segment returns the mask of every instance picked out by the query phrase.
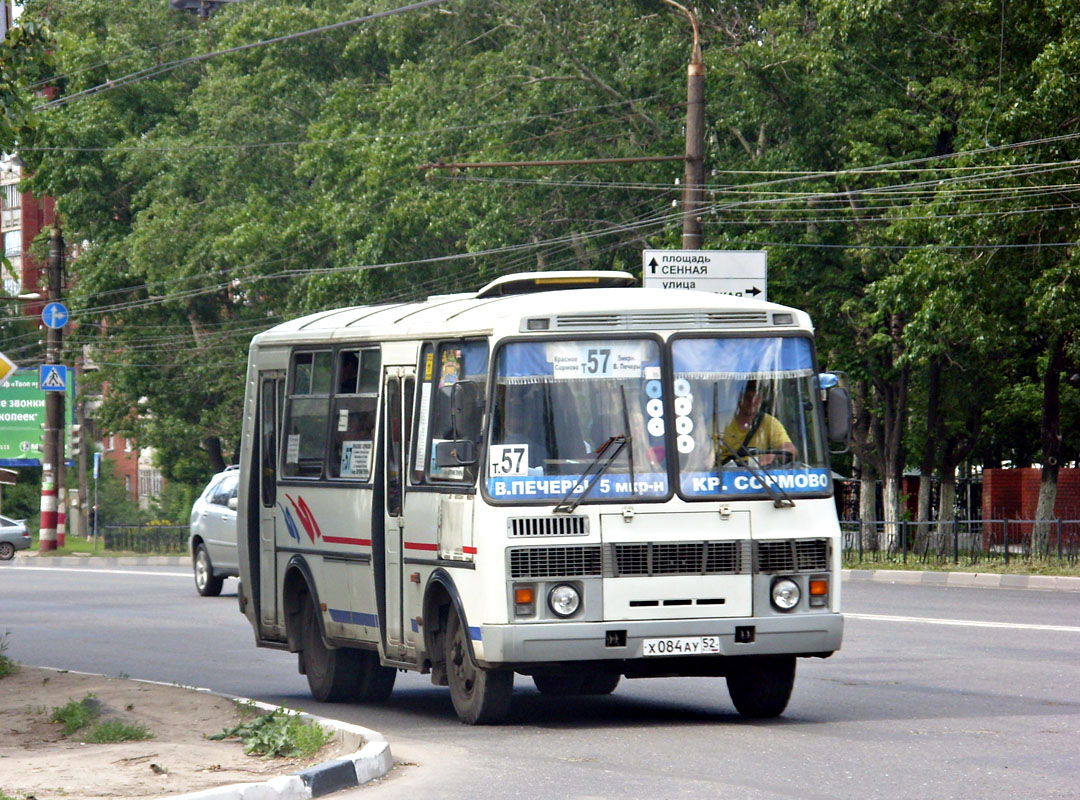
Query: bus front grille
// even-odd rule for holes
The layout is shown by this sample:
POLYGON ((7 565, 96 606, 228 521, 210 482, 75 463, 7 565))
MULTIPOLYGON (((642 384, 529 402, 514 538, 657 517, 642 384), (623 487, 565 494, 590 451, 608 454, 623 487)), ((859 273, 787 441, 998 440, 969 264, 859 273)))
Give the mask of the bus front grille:
POLYGON ((790 540, 760 541, 756 542, 756 554, 755 571, 761 573, 798 572, 825 571, 829 566, 828 540, 790 540))
POLYGON ((628 543, 613 545, 613 569, 608 573, 613 577, 676 575, 737 574, 743 572, 748 559, 744 558, 744 547, 750 546, 748 541, 724 541, 720 542, 628 543))
POLYGON ((574 536, 589 535, 588 518, 583 516, 570 516, 562 515, 560 516, 511 518, 507 520, 507 535, 513 538, 524 537, 528 538, 550 536, 574 536))
POLYGON ((546 547, 526 547, 509 549, 511 579, 529 579, 598 576, 602 574, 602 553, 600 544, 580 546, 546 547))

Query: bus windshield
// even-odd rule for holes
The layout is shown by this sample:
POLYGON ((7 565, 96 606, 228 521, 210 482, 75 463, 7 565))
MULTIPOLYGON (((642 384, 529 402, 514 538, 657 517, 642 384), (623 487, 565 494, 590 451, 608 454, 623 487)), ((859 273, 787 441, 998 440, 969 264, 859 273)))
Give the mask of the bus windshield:
POLYGON ((658 341, 643 338, 639 339, 510 342, 500 349, 495 363, 493 415, 487 457, 487 492, 494 501, 559 501, 573 489, 582 475, 589 501, 664 498, 670 491, 664 452, 663 392, 658 341), (613 439, 619 448, 604 447, 613 439), (596 468, 602 458, 603 469, 596 468))
POLYGON ((821 494, 831 492, 831 474, 821 424, 820 401, 810 339, 795 337, 730 338, 704 337, 678 339, 672 342, 672 389, 680 494, 689 499, 771 494, 765 486, 789 495, 821 494))

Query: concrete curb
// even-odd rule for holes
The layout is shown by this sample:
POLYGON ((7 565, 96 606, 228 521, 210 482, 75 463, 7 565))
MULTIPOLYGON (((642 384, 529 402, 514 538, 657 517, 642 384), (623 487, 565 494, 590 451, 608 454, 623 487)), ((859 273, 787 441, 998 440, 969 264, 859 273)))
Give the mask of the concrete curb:
POLYGON ((125 566, 163 566, 192 567, 191 558, 186 556, 134 556, 120 557, 88 556, 47 556, 41 557, 38 553, 30 551, 21 551, 16 553, 15 558, 5 564, 9 566, 33 566, 42 567, 53 566, 62 567, 109 568, 125 566))
POLYGON ((1067 592, 1080 592, 1080 577, 959 572, 887 570, 866 570, 846 569, 842 571, 842 580, 858 582, 881 582, 899 584, 944 586, 950 587, 1012 589, 1067 592))
MULTIPOLYGON (((388 741, 378 732, 348 723, 284 708, 287 713, 295 713, 306 722, 315 723, 333 731, 351 754, 289 775, 275 777, 262 782, 238 783, 181 795, 169 795, 167 800, 307 800, 348 788, 354 788, 386 775, 394 764, 388 741)), ((139 683, 182 688, 213 695, 232 701, 248 704, 271 713, 280 707, 199 687, 139 679, 127 679, 139 683)), ((98 674, 44 667, 51 670, 104 677, 98 674)))
MULTIPOLYGON (((388 741, 378 732, 340 721, 299 712, 301 719, 331 729, 342 738, 346 748, 359 748, 346 757, 323 763, 290 775, 275 777, 263 782, 230 784, 212 789, 180 795, 170 795, 168 800, 307 800, 349 788, 354 788, 386 775, 394 765, 388 741)), ((275 711, 276 706, 196 688, 229 699, 251 704, 265 711, 275 711)))

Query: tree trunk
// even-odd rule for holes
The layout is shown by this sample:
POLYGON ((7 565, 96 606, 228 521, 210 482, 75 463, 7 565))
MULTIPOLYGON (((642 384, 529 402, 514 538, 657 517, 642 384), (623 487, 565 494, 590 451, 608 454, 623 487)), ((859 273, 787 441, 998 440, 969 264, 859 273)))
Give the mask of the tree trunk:
POLYGON ((860 539, 863 550, 876 551, 879 545, 878 539, 876 491, 877 477, 872 467, 860 459, 860 492, 859 499, 860 539))
POLYGON ((212 469, 215 474, 224 471, 226 466, 222 450, 220 438, 213 436, 203 440, 207 449, 212 469))
POLYGON ((917 518, 920 532, 928 530, 928 524, 930 520, 933 469, 935 464, 941 425, 938 412, 942 368, 940 360, 936 357, 930 359, 928 374, 928 392, 926 424, 926 431, 920 468, 920 475, 917 518))
POLYGON ((1045 554, 1048 548, 1057 493, 1058 474, 1062 452, 1062 438, 1060 426, 1061 405, 1060 392, 1060 376, 1066 365, 1065 355, 1066 337, 1055 334, 1050 341, 1050 354, 1044 378, 1041 428, 1042 448, 1042 468, 1039 495, 1036 510, 1036 521, 1032 536, 1032 554, 1045 554))

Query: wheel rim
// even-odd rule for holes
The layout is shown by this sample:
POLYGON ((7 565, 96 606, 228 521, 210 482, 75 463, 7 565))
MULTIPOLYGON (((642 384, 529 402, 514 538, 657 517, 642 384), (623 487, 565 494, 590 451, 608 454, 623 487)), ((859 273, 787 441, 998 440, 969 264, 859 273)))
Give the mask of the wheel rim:
POLYGON ((476 671, 467 652, 467 645, 464 638, 462 629, 459 625, 455 631, 452 639, 450 656, 452 676, 456 683, 467 697, 472 695, 476 677, 476 671))
POLYGON ((13 545, 8 542, 0 543, 0 559, 6 560, 13 557, 15 550, 13 545))
POLYGON ((206 558, 205 551, 200 549, 196 560, 195 575, 198 588, 205 588, 208 578, 209 569, 206 558))

